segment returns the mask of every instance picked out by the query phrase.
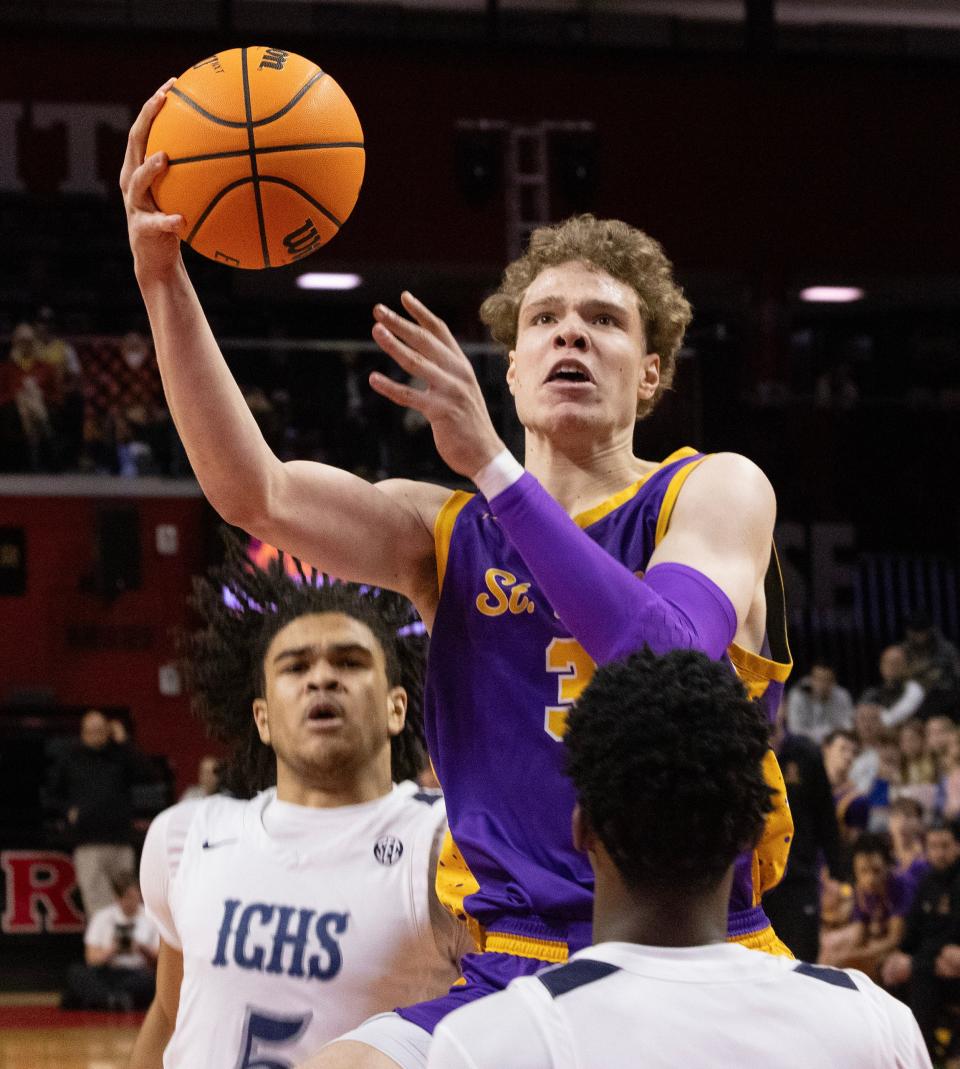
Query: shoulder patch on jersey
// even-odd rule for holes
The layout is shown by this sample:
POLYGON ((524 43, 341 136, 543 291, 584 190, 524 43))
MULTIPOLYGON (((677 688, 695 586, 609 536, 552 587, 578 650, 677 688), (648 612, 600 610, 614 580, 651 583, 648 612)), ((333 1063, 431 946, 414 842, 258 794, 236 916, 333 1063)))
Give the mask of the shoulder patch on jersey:
POLYGON ((424 803, 431 806, 443 799, 442 791, 434 789, 425 789, 417 792, 412 796, 414 800, 424 803))
POLYGON ((620 971, 619 967, 606 962, 588 959, 580 959, 545 971, 537 975, 537 979, 543 984, 554 998, 580 987, 603 978, 615 972, 620 971))
POLYGON ((811 977, 839 987, 855 990, 859 990, 851 977, 842 970, 829 967, 815 965, 801 962, 795 967, 793 971, 802 975, 811 977))

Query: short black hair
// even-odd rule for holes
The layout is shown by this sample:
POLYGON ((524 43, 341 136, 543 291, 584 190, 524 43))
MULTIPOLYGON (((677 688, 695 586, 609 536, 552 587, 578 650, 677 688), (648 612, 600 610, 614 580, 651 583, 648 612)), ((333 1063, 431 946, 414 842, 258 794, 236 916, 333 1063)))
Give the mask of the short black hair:
POLYGON ((853 847, 851 857, 855 858, 862 855, 880 855, 888 865, 893 864, 892 847, 889 837, 884 834, 865 832, 859 836, 853 847))
POLYGON ((695 651, 678 650, 659 657, 646 647, 624 661, 601 667, 570 713, 565 737, 567 764, 583 814, 608 851, 629 887, 668 887, 690 891, 707 890, 720 881, 738 854, 756 844, 772 806, 774 789, 765 781, 762 764, 769 748, 769 726, 761 705, 751 700, 730 666, 695 651))
POLYGON ((222 769, 221 782, 234 795, 246 798, 276 782, 276 760, 272 749, 261 742, 252 714, 253 699, 263 696, 265 685, 263 662, 270 644, 282 628, 302 616, 318 613, 344 613, 368 626, 384 652, 388 684, 404 686, 409 701, 403 730, 391 739, 392 774, 395 781, 414 778, 427 761, 422 719, 422 680, 427 640, 411 603, 399 594, 333 579, 296 561, 297 579, 287 574, 282 553, 263 570, 246 556, 246 539, 224 527, 225 560, 194 581, 190 603, 205 623, 201 629, 179 636, 179 650, 193 709, 211 738, 226 744, 231 752, 222 769))

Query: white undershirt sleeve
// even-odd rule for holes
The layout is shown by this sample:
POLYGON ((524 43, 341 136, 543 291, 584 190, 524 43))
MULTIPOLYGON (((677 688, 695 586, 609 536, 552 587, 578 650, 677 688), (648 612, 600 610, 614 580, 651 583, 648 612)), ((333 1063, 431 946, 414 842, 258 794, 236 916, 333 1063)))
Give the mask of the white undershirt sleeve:
POLYGON ((141 891, 147 916, 156 925, 163 940, 177 951, 182 949, 170 904, 170 891, 178 869, 188 831, 201 802, 189 801, 174 806, 160 813, 150 825, 141 855, 140 876, 141 891))

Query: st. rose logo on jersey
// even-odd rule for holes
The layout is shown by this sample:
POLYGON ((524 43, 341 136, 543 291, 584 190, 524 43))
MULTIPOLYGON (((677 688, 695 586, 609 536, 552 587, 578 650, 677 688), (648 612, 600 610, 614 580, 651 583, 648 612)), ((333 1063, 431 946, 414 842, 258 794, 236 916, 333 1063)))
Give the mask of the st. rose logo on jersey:
POLYGON ((376 860, 382 865, 391 866, 401 859, 403 852, 403 842, 396 837, 387 835, 380 838, 374 846, 373 852, 376 860))

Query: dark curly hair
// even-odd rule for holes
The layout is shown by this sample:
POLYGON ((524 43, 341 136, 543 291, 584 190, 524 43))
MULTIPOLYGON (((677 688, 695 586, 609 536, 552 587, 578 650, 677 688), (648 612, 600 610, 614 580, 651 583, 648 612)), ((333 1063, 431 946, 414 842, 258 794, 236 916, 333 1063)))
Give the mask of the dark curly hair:
POLYGON ((179 635, 178 647, 193 709, 211 738, 230 747, 222 778, 225 787, 239 797, 248 797, 276 782, 276 762, 272 749, 261 742, 252 714, 252 702, 265 691, 263 662, 269 645, 278 632, 295 619, 313 613, 344 613, 368 626, 384 651, 388 684, 403 686, 409 698, 404 729, 390 740, 393 780, 414 778, 427 761, 422 721, 422 678, 427 639, 410 602, 398 594, 332 579, 295 561, 299 581, 286 574, 283 553, 264 570, 254 565, 245 554, 245 542, 234 531, 224 528, 225 563, 210 569, 205 577, 194 577, 190 603, 204 621, 202 629, 179 635))
POLYGON ((769 728, 762 708, 751 700, 730 667, 695 651, 678 650, 659 657, 646 647, 624 661, 601 667, 570 713, 565 739, 567 764, 583 814, 608 851, 627 884, 632 887, 672 887, 682 891, 704 891, 716 884, 741 851, 756 844, 772 804, 772 789, 765 781, 761 765, 769 746, 769 728))

